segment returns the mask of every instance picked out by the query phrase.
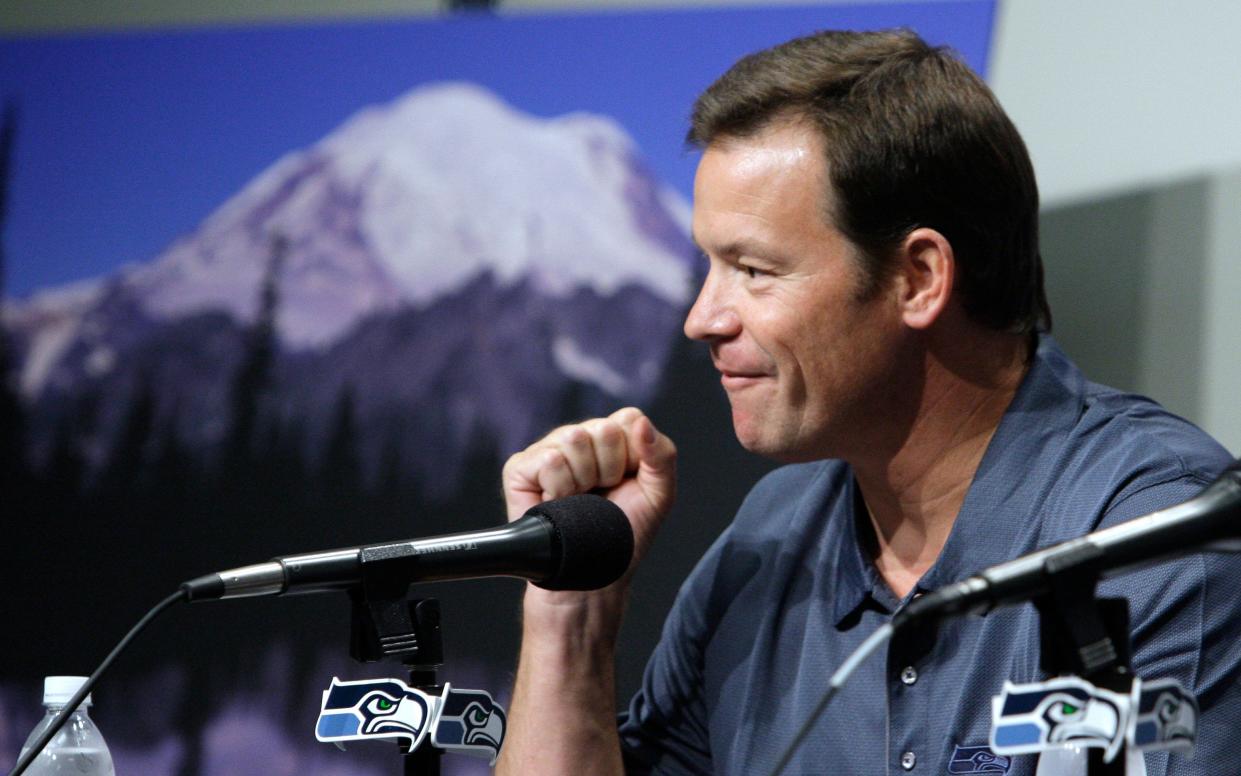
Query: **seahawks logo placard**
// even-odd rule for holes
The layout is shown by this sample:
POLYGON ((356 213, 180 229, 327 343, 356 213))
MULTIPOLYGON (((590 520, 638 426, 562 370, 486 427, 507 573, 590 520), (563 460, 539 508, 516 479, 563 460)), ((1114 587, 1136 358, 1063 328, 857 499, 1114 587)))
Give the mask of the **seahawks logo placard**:
POLYGON ((1195 745, 1199 710, 1196 698, 1188 692, 1175 680, 1163 679, 1142 683, 1134 708, 1130 737, 1130 745, 1139 750, 1167 749, 1192 750, 1195 745))
POLYGON ((351 681, 342 681, 334 677, 328 690, 324 692, 321 710, 316 726, 316 739, 325 742, 333 742, 379 738, 406 738, 412 750, 427 736, 437 700, 397 679, 382 679, 351 681))
POLYGON ((315 730, 316 740, 340 744, 347 741, 404 738, 412 752, 430 736, 434 745, 447 751, 486 757, 494 764, 504 737, 506 722, 504 711, 484 690, 455 690, 446 682, 442 696, 436 697, 407 685, 399 679, 377 679, 343 681, 335 677, 325 692, 315 730))
POLYGON ((1006 681, 1001 695, 993 698, 993 720, 991 750, 998 754, 1022 754, 1042 751, 1064 745, 1105 748, 1105 755, 1113 755, 1123 745, 1128 701, 1127 696, 1099 688, 1077 677, 1059 677, 1045 682, 1018 685, 1006 681))
POLYGON ((446 683, 445 691, 432 735, 433 744, 442 749, 489 757, 493 765, 504 737, 506 718, 502 708, 495 704, 487 692, 475 690, 453 690, 446 683))
POLYGON ((1196 739, 1198 710, 1196 701, 1177 681, 1168 679, 1143 682, 1135 677, 1131 693, 1122 694, 1103 689, 1077 677, 1059 677, 1043 682, 1024 684, 1005 683, 1002 694, 993 698, 992 752, 1004 755, 1035 753, 1068 746, 1103 748, 1105 761, 1111 762, 1124 744, 1135 750, 1192 749, 1196 739))

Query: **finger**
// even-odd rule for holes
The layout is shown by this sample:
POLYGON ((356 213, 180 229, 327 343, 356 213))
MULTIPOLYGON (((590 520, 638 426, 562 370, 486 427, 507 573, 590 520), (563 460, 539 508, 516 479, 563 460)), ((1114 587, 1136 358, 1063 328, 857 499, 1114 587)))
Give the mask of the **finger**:
POLYGON ((503 491, 507 509, 507 516, 510 521, 522 516, 528 509, 543 501, 542 486, 539 482, 538 471, 542 464, 541 451, 532 447, 510 457, 503 467, 502 476, 503 491))
POLYGON ((543 501, 574 495, 581 492, 576 482, 568 462, 562 449, 553 448, 544 450, 539 454, 540 462, 536 475, 541 497, 543 501))
POLYGON ((598 485, 598 469, 592 437, 582 425, 575 425, 564 428, 556 433, 557 448, 561 453, 570 471, 574 484, 574 493, 587 492, 598 485))
POLYGON ((629 457, 628 444, 625 433, 618 423, 610 419, 596 419, 583 424, 586 431, 590 434, 596 461, 598 477, 597 487, 611 487, 620 483, 626 474, 629 457))
POLYGON ((636 471, 638 467, 639 457, 638 452, 633 444, 632 429, 635 422, 639 419, 645 417, 643 412, 635 407, 625 407, 613 413, 607 418, 619 425, 625 437, 626 443, 626 457, 625 472, 630 473, 636 471))
POLYGON ((661 510, 670 506, 675 497, 676 477, 676 447, 670 438, 658 431, 650 419, 643 415, 635 419, 630 428, 631 445, 637 452, 639 463, 636 477, 651 504, 661 510))
POLYGON ((561 450, 545 438, 525 450, 510 457, 503 468, 502 480, 509 521, 522 516, 529 508, 549 499, 577 493, 572 473, 561 450))
POLYGON ((607 417, 616 422, 622 426, 622 428, 628 429, 638 418, 644 417, 644 413, 637 407, 629 406, 617 410, 607 417))

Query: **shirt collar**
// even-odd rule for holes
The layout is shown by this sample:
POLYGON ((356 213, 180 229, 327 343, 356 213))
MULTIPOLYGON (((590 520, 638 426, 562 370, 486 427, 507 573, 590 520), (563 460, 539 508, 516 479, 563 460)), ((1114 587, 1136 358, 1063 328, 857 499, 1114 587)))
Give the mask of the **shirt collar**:
MULTIPOLYGON (((1014 557, 1027 547, 1030 532, 1038 529, 1028 517, 1037 513, 1046 494, 1046 476, 1031 476, 1032 472, 1049 470, 1083 411, 1086 380, 1049 335, 1041 335, 1030 367, 985 452, 943 549, 936 561, 919 582, 914 593, 932 590, 1014 557)), ((865 508, 853 477, 848 478, 849 494, 855 505, 854 518, 841 527, 841 538, 837 550, 837 593, 833 612, 836 628, 846 627, 846 618, 868 602, 892 612, 896 598, 879 577, 863 534, 859 534, 859 521, 865 520, 865 508)))
POLYGON ((834 592, 830 599, 834 606, 830 617, 836 628, 845 628, 845 619, 872 598, 871 593, 880 582, 879 573, 870 559, 869 540, 863 541, 859 521, 865 519, 866 508, 861 499, 861 492, 851 470, 844 483, 846 501, 852 508, 846 511, 850 519, 841 520, 842 525, 838 526, 839 536, 836 545, 834 592))

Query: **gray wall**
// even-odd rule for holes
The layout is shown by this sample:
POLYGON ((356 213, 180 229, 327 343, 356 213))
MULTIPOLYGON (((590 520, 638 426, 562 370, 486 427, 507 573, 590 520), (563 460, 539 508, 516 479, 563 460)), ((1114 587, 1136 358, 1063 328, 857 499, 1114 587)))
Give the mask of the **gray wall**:
POLYGON ((1241 296, 1241 266, 1234 257, 1241 233, 1241 60, 1236 53, 1234 31, 1241 26, 1241 4, 1194 0, 1173 4, 1150 0, 1071 2, 1067 0, 1012 0, 1001 4, 990 81, 1031 148, 1044 199, 1043 238, 1057 337, 1093 378, 1154 397, 1204 427, 1235 453, 1241 450, 1241 372, 1233 342, 1241 328, 1234 305, 1241 296))

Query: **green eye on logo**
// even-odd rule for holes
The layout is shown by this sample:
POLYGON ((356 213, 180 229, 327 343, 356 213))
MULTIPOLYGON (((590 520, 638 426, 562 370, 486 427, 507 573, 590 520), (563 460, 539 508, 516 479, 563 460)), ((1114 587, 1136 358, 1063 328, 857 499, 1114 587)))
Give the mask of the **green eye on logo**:
POLYGON ((1061 713, 1067 716, 1075 714, 1081 709, 1067 702, 1061 703, 1061 713))
POLYGON ((381 710, 386 710, 391 709, 394 705, 391 701, 385 698, 380 698, 377 702, 377 707, 381 710))
POLYGON ((474 706, 468 710, 467 715, 470 722, 477 726, 481 726, 486 723, 488 716, 487 712, 479 706, 474 706))

